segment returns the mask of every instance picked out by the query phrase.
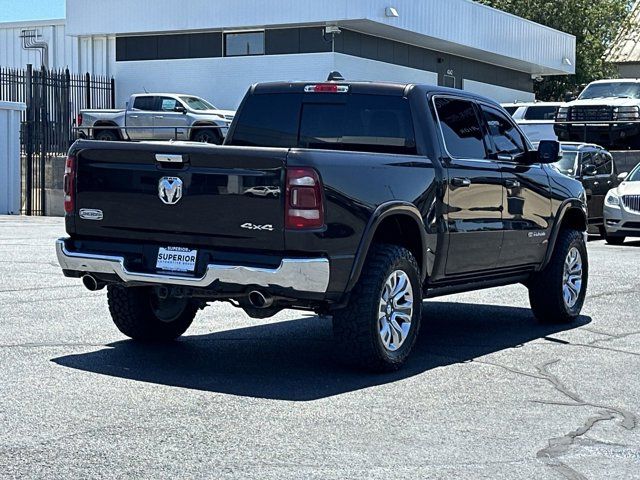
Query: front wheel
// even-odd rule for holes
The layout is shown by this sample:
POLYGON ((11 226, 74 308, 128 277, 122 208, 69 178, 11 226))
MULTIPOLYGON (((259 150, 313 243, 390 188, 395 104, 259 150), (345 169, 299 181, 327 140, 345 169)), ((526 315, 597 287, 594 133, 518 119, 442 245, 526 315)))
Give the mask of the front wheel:
POLYGON ((181 336, 190 326, 199 308, 199 304, 192 299, 171 297, 167 298, 160 298, 153 287, 126 287, 119 285, 109 285, 107 291, 109 309, 113 320, 117 328, 125 335, 135 340, 144 341, 166 341, 173 340, 181 336))
POLYGON ((537 319, 546 323, 568 323, 573 321, 579 316, 585 300, 588 281, 588 258, 583 233, 576 230, 563 229, 559 234, 551 260, 544 270, 535 275, 529 283, 529 297, 532 310, 537 319))
POLYGON ((386 372, 396 370, 404 364, 414 345, 419 331, 422 313, 422 292, 418 265, 414 257, 407 249, 393 245, 374 245, 369 254, 359 281, 352 293, 347 307, 336 312, 333 317, 334 338, 344 360, 349 364, 377 372, 386 372))

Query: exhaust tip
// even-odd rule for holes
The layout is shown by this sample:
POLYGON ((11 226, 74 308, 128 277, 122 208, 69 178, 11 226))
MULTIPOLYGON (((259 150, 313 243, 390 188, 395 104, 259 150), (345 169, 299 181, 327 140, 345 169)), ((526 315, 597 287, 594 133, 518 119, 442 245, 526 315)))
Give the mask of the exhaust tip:
POLYGON ((104 284, 98 281, 95 277, 92 276, 87 274, 82 277, 82 282, 85 287, 86 288, 90 291, 96 291, 102 289, 104 286, 104 284))
POLYGON ((249 294, 249 301, 252 306, 256 308, 266 308, 270 307, 273 303, 273 297, 270 295, 266 295, 259 291, 251 291, 249 294))

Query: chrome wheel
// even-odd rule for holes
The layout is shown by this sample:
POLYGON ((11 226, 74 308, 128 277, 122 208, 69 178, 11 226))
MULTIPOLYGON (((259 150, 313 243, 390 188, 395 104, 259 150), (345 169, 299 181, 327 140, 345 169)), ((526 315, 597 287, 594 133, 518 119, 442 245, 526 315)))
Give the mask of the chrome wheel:
POLYGON ((563 295, 565 306, 570 309, 571 309, 575 306, 579 299, 582 288, 583 272, 582 257, 580 252, 576 247, 572 247, 569 251, 565 260, 563 278, 563 295))
POLYGON ((403 345, 408 336, 411 327, 411 323, 413 316, 413 291, 410 279, 404 271, 398 270, 392 273, 387 279, 383 288, 379 304, 379 312, 378 316, 379 332, 384 347, 389 351, 396 351, 403 345))

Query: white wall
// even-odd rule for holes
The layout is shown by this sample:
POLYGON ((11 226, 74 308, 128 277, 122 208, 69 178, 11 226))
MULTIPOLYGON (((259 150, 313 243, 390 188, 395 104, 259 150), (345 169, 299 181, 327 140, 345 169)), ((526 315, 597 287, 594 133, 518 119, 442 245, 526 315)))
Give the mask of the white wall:
POLYGON ((500 103, 525 102, 534 101, 536 96, 532 93, 494 85, 465 79, 463 83, 464 90, 488 97, 500 103))
POLYGON ((20 132, 20 112, 27 107, 22 103, 0 102, 0 214, 20 214, 20 148, 19 144, 20 132))
POLYGON ((48 21, 0 23, 0 67, 9 68, 24 69, 30 62, 36 69, 41 67, 41 55, 38 50, 24 49, 20 36, 25 29, 36 30, 39 36, 38 41, 48 44, 48 64, 50 69, 61 69, 68 68, 73 73, 84 73, 88 72, 94 75, 100 75, 109 76, 113 75, 115 63, 115 37, 102 35, 75 37, 66 35, 65 20, 52 20, 48 21))
POLYGON ((259 82, 280 81, 324 81, 331 71, 337 70, 350 80, 389 81, 394 82, 437 83, 437 74, 336 53, 311 53, 311 54, 221 58, 120 62, 116 64, 116 83, 117 107, 123 107, 131 94, 145 91, 187 93, 202 96, 213 102, 217 107, 227 109, 236 109, 251 84, 259 82))
POLYGON ((106 8, 92 7, 97 3, 84 0, 67 0, 67 33, 76 36, 189 31, 213 29, 256 28, 267 26, 337 23, 344 26, 361 25, 375 34, 377 29, 385 36, 446 52, 479 59, 498 65, 544 74, 555 73, 574 74, 575 56, 575 37, 468 0, 231 0, 190 0, 186 1, 166 0, 110 0, 102 5, 106 8), (385 16, 385 7, 394 6, 400 15, 394 18, 385 16), (565 57, 570 61, 569 65, 562 62, 565 57))

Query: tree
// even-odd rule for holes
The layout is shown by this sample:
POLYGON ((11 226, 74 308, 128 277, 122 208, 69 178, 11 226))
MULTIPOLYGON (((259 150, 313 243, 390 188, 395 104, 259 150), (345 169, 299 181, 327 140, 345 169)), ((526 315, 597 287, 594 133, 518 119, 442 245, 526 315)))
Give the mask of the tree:
POLYGON ((615 67, 605 61, 605 54, 608 48, 615 39, 629 13, 633 0, 475 0, 487 5, 576 36, 576 75, 547 77, 541 82, 535 84, 535 93, 540 100, 561 100, 566 92, 579 90, 582 85, 598 79, 615 77, 617 73, 615 67))

